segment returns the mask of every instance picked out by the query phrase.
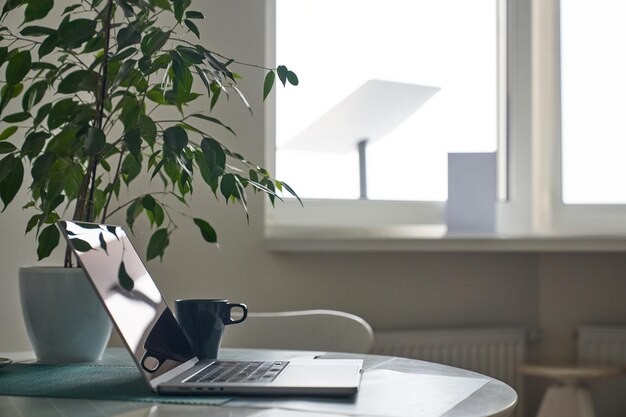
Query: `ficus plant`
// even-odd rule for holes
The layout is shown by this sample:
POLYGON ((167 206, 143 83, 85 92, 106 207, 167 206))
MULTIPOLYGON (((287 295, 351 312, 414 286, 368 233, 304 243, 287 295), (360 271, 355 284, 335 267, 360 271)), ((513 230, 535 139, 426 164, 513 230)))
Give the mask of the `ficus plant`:
MULTIPOLYGON (((162 258, 176 225, 172 214, 178 212, 194 223, 205 241, 215 244, 218 235, 208 219, 190 216, 184 211, 194 192, 201 188, 227 203, 241 203, 247 215, 247 192, 263 192, 273 203, 285 192, 297 196, 288 185, 273 178, 268 171, 227 148, 223 136, 234 136, 234 130, 211 113, 220 99, 233 96, 250 110, 250 105, 238 87, 235 67, 248 65, 264 71, 263 100, 272 91, 277 76, 284 86, 298 84, 297 75, 284 66, 270 68, 239 62, 209 49, 200 42, 199 24, 205 19, 202 13, 191 9, 191 0, 82 0, 65 7, 55 5, 53 0, 7 0, 2 8, 0 20, 0 83, 0 197, 5 209, 23 187, 27 188, 29 198, 23 208, 32 212, 25 229, 36 234, 38 259, 46 258, 59 243, 60 235, 54 223, 62 217, 84 222, 106 223, 109 216, 123 209, 130 230, 138 218, 146 216, 153 231, 147 246, 146 259, 162 258), (159 184, 158 190, 133 194, 124 190, 142 175, 159 184), (56 28, 38 22, 50 16, 58 16, 56 28), (190 103, 202 100, 202 111, 190 111, 190 103), (163 108, 169 109, 167 118, 159 117, 163 108)), ((72 260, 67 249, 64 266, 72 266, 72 260)))

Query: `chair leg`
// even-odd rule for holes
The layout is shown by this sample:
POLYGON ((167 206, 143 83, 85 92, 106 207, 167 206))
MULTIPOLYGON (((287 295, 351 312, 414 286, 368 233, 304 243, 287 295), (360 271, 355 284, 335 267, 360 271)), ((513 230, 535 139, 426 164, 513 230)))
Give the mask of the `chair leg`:
POLYGON ((593 407, 590 392, 587 387, 579 387, 570 385, 560 386, 555 385, 548 388, 543 398, 537 417, 595 417, 595 413, 593 407))

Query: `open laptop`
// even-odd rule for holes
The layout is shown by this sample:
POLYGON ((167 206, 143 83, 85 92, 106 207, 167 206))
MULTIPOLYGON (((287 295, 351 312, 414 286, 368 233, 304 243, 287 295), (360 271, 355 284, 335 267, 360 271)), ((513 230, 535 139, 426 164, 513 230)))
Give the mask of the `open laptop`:
POLYGON ((184 334, 123 229, 119 226, 67 221, 58 221, 57 226, 67 241, 93 286, 143 376, 155 392, 166 394, 306 395, 345 396, 354 394, 358 389, 362 372, 363 360, 343 360, 301 359, 289 361, 242 361, 198 360, 184 334))

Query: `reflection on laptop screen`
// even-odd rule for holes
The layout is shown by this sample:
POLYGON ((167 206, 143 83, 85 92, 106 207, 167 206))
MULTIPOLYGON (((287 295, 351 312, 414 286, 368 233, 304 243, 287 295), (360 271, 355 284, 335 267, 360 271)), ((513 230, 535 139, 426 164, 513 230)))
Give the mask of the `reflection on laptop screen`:
POLYGON ((71 246, 85 272, 90 278, 96 291, 103 302, 124 341, 132 352, 137 363, 148 381, 157 377, 180 364, 194 357, 192 350, 177 322, 124 231, 121 227, 78 222, 62 221, 56 223, 71 246))

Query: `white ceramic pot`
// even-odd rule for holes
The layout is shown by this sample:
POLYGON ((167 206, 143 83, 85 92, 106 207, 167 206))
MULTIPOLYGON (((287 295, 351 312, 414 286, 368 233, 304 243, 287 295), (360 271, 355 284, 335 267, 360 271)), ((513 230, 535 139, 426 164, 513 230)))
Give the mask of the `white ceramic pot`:
POLYGON ((98 299, 96 294, 81 268, 43 267, 25 267, 19 269, 19 284, 22 309, 27 331, 38 361, 52 363, 89 362, 99 360, 109 340, 112 324, 98 299))

